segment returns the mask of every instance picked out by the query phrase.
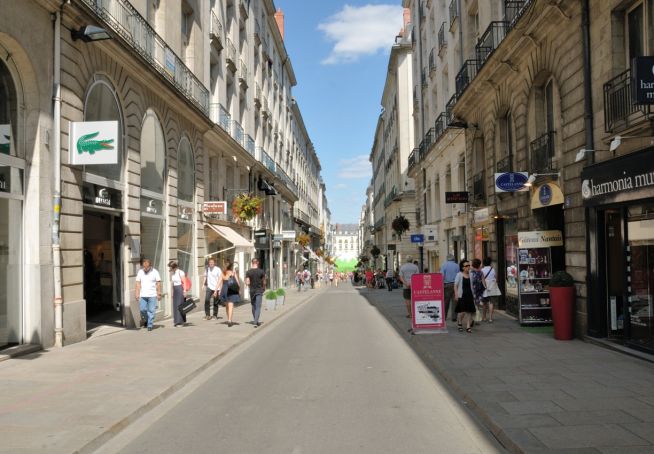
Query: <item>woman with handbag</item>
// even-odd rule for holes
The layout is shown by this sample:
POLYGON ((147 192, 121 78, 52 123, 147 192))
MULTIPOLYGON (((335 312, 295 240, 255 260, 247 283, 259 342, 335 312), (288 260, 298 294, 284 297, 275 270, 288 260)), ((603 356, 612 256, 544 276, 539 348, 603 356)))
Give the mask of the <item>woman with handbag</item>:
POLYGON ((221 279, 221 300, 226 304, 227 323, 228 327, 233 327, 233 322, 232 320, 234 304, 240 301, 240 283, 238 279, 238 275, 233 271, 233 262, 229 259, 225 259, 224 263, 223 272, 221 279))
POLYGON ((493 323, 494 301, 497 296, 501 296, 501 292, 498 285, 496 272, 492 266, 492 259, 489 257, 485 257, 483 261, 484 266, 481 271, 482 273, 482 277, 485 289, 481 301, 483 307, 482 316, 482 321, 488 321, 488 323, 493 323), (486 317, 488 313, 488 320, 486 317))
POLYGON ((180 306, 183 304, 185 296, 184 285, 183 285, 186 275, 181 269, 179 269, 176 261, 170 261, 168 265, 171 274, 173 314, 174 323, 174 327, 183 326, 186 322, 186 315, 179 310, 180 306))
POLYGON ((457 321, 459 333, 463 331, 463 320, 466 319, 466 332, 472 333, 472 324, 476 309, 474 301, 473 291, 470 272, 470 262, 467 260, 462 260, 459 265, 461 271, 456 275, 454 283, 454 294, 456 302, 455 312, 457 313, 457 321))

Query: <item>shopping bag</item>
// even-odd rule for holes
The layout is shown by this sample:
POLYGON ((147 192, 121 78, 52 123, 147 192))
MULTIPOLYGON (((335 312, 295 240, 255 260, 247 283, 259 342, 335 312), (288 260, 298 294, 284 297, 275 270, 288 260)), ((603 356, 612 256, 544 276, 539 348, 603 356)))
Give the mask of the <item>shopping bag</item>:
POLYGON ((196 304, 193 298, 189 296, 184 299, 183 303, 179 306, 179 309, 180 313, 184 315, 196 308, 196 304))

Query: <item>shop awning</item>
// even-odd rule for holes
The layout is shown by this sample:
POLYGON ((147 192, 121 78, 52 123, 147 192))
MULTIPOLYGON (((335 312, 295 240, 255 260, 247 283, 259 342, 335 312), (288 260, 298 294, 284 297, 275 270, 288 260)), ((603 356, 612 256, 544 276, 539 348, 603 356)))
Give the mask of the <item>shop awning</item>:
POLYGON ((213 255, 233 249, 237 252, 242 252, 254 254, 255 252, 255 248, 253 243, 242 236, 230 227, 219 225, 205 223, 205 226, 208 227, 233 245, 232 247, 211 253, 206 255, 207 257, 213 255))

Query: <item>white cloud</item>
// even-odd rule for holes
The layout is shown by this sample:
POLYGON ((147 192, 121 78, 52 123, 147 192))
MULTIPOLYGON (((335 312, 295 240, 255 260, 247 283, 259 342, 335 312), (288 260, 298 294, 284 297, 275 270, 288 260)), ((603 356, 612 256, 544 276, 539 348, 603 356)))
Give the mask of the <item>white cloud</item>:
POLYGON ((403 8, 398 5, 373 5, 369 4, 360 7, 345 5, 342 10, 327 19, 318 25, 318 29, 324 32, 328 40, 333 41, 334 46, 330 55, 321 62, 324 64, 330 64, 347 63, 357 61, 361 56, 372 55, 380 51, 387 50, 394 44, 394 40, 403 25, 403 8))
POLYGON ((337 177, 344 179, 369 179, 372 175, 372 170, 371 165, 368 159, 368 155, 357 155, 352 158, 339 160, 339 165, 340 171, 337 177))
POLYGON ((344 183, 339 183, 335 185, 335 189, 346 189, 348 186, 344 183))

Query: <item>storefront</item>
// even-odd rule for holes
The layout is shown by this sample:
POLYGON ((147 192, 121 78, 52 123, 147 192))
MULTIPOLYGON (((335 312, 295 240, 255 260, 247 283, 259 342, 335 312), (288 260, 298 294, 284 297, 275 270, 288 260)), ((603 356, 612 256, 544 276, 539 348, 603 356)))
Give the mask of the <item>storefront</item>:
POLYGON ((197 270, 197 262, 195 258, 195 211, 194 207, 195 173, 195 163, 193 151, 187 138, 183 137, 179 144, 177 162, 177 188, 178 206, 177 229, 177 259, 179 268, 184 271, 193 283, 190 292, 196 296, 200 294, 198 290, 201 283, 196 280, 197 270))
POLYGON ((588 261, 588 285, 589 289, 588 318, 588 332, 591 336, 611 339, 637 349, 654 352, 654 147, 584 168, 581 178, 583 202, 587 209, 588 261))

